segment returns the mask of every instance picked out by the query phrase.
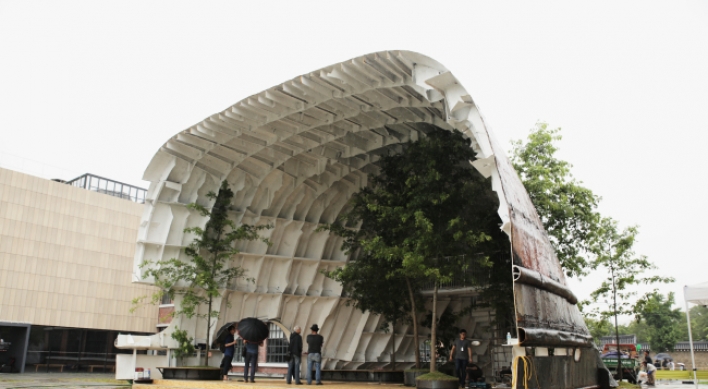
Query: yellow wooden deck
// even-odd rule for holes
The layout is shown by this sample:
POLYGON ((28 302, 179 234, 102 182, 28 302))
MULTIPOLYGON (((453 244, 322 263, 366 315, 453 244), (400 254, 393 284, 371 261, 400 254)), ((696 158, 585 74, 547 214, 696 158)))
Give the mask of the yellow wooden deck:
MULTIPOLYGON (((133 389, 175 389, 179 388, 202 389, 231 389, 236 388, 243 389, 247 388, 262 389, 276 389, 315 388, 314 382, 309 386, 303 381, 304 385, 288 385, 284 379, 260 379, 256 378, 256 383, 247 383, 233 379, 227 382, 221 381, 176 380, 154 380, 153 384, 134 384, 133 389)), ((380 384, 373 382, 350 382, 324 381, 322 388, 341 389, 363 389, 375 385, 377 389, 402 389, 402 384, 380 384)))

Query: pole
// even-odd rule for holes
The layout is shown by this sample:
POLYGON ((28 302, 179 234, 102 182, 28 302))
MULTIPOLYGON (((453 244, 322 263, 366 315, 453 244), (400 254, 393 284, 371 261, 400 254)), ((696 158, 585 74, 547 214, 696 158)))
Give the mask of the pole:
POLYGON ((134 348, 133 351, 133 355, 132 362, 133 368, 131 372, 131 373, 135 379, 135 371, 137 363, 137 349, 134 348))
POLYGON ((696 368, 694 350, 692 335, 690 317, 690 313, 688 307, 688 302, 685 297, 686 291, 687 286, 684 286, 684 296, 686 311, 687 322, 689 338, 690 351, 691 353, 692 366, 695 388, 698 389, 698 384, 696 368))

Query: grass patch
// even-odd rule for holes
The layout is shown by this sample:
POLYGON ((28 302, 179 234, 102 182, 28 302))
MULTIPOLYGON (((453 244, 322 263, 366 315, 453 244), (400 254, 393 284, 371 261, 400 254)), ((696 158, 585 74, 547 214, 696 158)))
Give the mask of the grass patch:
POLYGON ((628 389, 636 389, 640 388, 640 385, 638 385, 623 381, 619 382, 618 381, 619 387, 617 388, 628 389))
POLYGON ((454 377, 440 372, 436 372, 434 373, 428 373, 417 377, 416 380, 431 381, 459 381, 459 377, 454 377))

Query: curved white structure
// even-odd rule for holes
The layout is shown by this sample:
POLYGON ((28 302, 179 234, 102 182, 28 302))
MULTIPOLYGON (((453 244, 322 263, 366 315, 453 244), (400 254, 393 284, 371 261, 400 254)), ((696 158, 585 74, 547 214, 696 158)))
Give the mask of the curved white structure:
MULTIPOLYGON (((473 100, 456 78, 443 65, 421 54, 402 50, 369 54, 306 74, 247 98, 172 137, 154 156, 143 177, 151 183, 139 235, 135 263, 136 282, 141 282, 139 264, 144 261, 183 257, 182 250, 193 238, 183 233, 184 227, 205 226, 205 219, 184 205, 195 202, 209 207, 208 191, 217 191, 221 181, 227 179, 234 191, 237 210, 232 216, 237 222, 274 225, 267 233, 273 246, 254 241, 244 244, 233 265, 243 266, 256 283, 238 281, 224 291, 218 325, 250 316, 281 323, 284 327, 320 325, 325 338, 324 363, 325 369, 354 369, 388 364, 391 334, 378 331, 382 319, 347 306, 341 297, 341 286, 320 273, 343 265, 349 258, 340 250, 341 238, 315 229, 323 223, 332 223, 346 208, 349 197, 367 184, 367 175, 377 170, 375 163, 381 154, 420 137, 435 126, 444 129, 458 129, 471 139, 478 158, 473 164, 490 181, 500 200, 499 214, 504 232, 511 235, 513 218, 523 216, 537 227, 535 210, 528 211, 527 197, 505 155, 495 156, 496 146, 473 100), (511 212, 509 203, 527 205, 511 212)), ((490 312, 480 310, 460 323, 472 337, 490 339, 490 312)), ((404 325, 396 329, 397 339, 397 361, 414 362, 411 329, 404 325)), ((556 259, 543 259, 536 271, 560 284, 566 283, 556 259)), ((442 295, 440 313, 449 304, 457 308, 469 303, 471 291, 442 295)), ((581 332, 585 328, 577 309, 570 304, 564 321, 581 332)), ((179 327, 195 329, 197 338, 207 338, 204 323, 182 320, 179 327)), ((484 340, 475 352, 490 358, 490 342, 484 340)), ((541 317, 527 309, 523 317, 541 317)), ((539 243, 549 245, 541 232, 539 243)), ((161 336, 163 345, 169 337, 161 336)))

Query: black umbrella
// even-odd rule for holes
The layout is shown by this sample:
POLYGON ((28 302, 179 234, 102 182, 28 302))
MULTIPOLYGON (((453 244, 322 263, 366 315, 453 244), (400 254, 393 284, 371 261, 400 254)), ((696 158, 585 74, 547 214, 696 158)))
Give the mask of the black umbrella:
POLYGON ((659 353, 655 355, 655 360, 663 361, 665 359, 672 359, 670 355, 667 353, 659 353))
POLYGON ((228 322, 219 329, 212 343, 212 346, 219 345, 217 344, 223 343, 224 339, 229 332, 228 329, 231 326, 235 326, 237 322, 228 322))
POLYGON ((268 338, 269 332, 268 326, 260 320, 255 318, 245 318, 240 321, 238 325, 238 330, 240 337, 251 342, 259 343, 267 338, 268 338))

